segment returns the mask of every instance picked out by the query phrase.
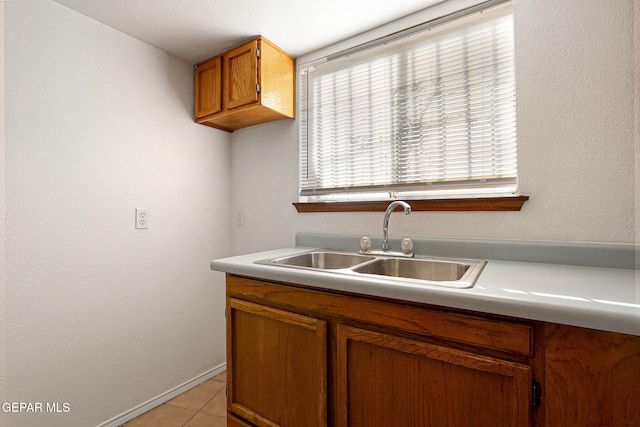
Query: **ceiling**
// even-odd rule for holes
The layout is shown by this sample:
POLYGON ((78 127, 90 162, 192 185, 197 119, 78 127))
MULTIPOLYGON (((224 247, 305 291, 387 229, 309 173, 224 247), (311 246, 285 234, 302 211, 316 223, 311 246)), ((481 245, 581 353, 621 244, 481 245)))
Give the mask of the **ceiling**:
POLYGON ((190 0, 53 0, 82 14, 194 64, 226 50, 256 35, 262 35, 294 56, 299 56, 329 45, 426 8, 444 0, 190 0))

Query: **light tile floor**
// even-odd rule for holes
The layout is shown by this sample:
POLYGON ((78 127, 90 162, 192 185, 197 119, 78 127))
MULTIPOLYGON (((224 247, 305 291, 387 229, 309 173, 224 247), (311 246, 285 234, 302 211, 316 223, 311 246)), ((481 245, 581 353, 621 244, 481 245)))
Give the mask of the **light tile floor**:
POLYGON ((226 372, 223 372, 157 407, 124 424, 127 427, 226 427, 226 372))

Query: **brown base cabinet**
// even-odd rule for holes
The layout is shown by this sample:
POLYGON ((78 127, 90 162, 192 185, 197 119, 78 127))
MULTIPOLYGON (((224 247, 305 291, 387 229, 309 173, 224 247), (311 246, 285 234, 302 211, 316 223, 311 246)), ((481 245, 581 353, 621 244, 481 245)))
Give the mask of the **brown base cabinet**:
POLYGON ((233 376, 229 390, 230 411, 256 424, 266 426, 275 425, 306 426, 310 427, 327 425, 326 385, 327 373, 327 339, 326 322, 317 319, 231 298, 229 302, 230 310, 229 318, 233 333, 231 340, 231 352, 229 372, 246 373, 251 374, 233 376))
POLYGON ((546 324, 546 385, 545 400, 547 409, 546 414, 546 426, 640 426, 640 337, 610 332, 552 324, 546 324))
POLYGON ((441 346, 346 326, 337 325, 337 404, 337 426, 387 426, 391 427, 418 426, 530 426, 529 401, 529 390, 531 383, 531 368, 523 364, 515 363, 441 346))
POLYGON ((227 275, 227 337, 228 425, 236 427, 468 427, 531 426, 535 427, 598 426, 640 426, 640 337, 464 311, 309 288, 301 286, 227 275))

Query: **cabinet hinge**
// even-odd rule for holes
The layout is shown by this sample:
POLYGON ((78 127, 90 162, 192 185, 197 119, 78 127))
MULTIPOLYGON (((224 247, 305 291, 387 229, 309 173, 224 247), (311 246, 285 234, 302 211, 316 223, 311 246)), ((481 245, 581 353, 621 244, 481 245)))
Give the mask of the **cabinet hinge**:
POLYGON ((256 53, 256 55, 259 60, 260 57, 260 53, 261 55, 260 50, 260 48, 257 48, 256 53))
POLYGON ((260 83, 257 83, 257 93, 260 93, 260 83))
POLYGON ((538 408, 540 406, 542 397, 541 392, 541 386, 539 382, 535 380, 532 383, 532 405, 534 408, 538 408))

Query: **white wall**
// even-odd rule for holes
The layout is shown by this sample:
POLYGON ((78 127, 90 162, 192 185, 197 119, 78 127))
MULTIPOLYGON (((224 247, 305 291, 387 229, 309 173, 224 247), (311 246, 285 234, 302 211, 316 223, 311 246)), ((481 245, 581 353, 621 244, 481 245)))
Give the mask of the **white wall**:
POLYGON ((640 241, 640 163, 640 2, 636 1, 634 4, 634 66, 635 70, 634 74, 635 78, 634 102, 635 120, 635 227, 636 225, 635 234, 636 242, 640 241))
MULTIPOLYGON (((0 124, 0 384, 7 384, 6 370, 7 352, 6 346, 7 322, 7 317, 6 310, 8 306, 6 298, 6 230, 4 218, 6 213, 5 206, 6 202, 5 185, 5 126, 0 124)), ((4 2, 0 2, 0 77, 0 123, 5 124, 5 109, 4 48, 4 2)), ((6 387, 0 387, 0 403, 7 401, 6 387)), ((6 419, 6 415, 0 411, 0 425, 7 425, 6 419)))
POLYGON ((244 226, 238 226, 233 220, 233 249, 235 254, 255 252, 278 248, 295 246, 295 228, 297 213, 291 202, 297 201, 298 170, 297 165, 297 122, 291 118, 275 122, 239 130, 233 133, 232 154, 233 209, 236 214, 240 211, 244 211, 244 226))
MULTIPOLYGON (((603 1, 599 0, 514 0, 515 21, 520 193, 531 196, 520 212, 416 212, 409 216, 393 216, 390 229, 392 235, 487 238, 552 241, 635 243, 634 84, 633 18, 634 0, 603 1)), ((283 247, 287 240, 279 237, 304 232, 367 235, 381 235, 382 213, 307 213, 290 215, 288 202, 296 201, 297 181, 280 178, 279 173, 288 177, 297 170, 295 130, 267 139, 274 124, 267 124, 234 136, 233 145, 242 145, 242 150, 233 149, 234 178, 242 169, 243 181, 234 180, 234 198, 242 200, 246 217, 262 215, 261 222, 269 224, 269 229, 262 232, 269 236, 270 248, 283 247), (263 163, 265 146, 272 150, 269 158, 279 160, 272 165, 273 173, 253 172, 250 166, 263 163), (256 184, 272 193, 261 196, 259 202, 252 203, 249 195, 256 184)), ((372 32, 378 36, 425 20, 426 11, 372 32)), ((234 231, 234 253, 252 252, 251 237, 236 227, 234 231)), ((320 51, 325 55, 361 41, 366 37, 360 37, 320 51)), ((301 58, 302 62, 313 59, 313 53, 301 58)))
MULTIPOLYGON (((0 106, 0 207, 0 393, 0 402, 70 402, 69 414, 0 414, 0 426, 59 426, 99 424, 224 362, 223 274, 208 271, 209 259, 292 245, 296 231, 379 235, 382 217, 379 213, 297 214, 292 206, 297 194, 297 121, 286 120, 245 129, 231 135, 192 123, 192 71, 190 65, 48 0, 0 2, 0 58, 0 92, 5 95, 0 106), (133 229, 135 207, 151 209, 150 230, 133 229), (237 210, 244 210, 245 226, 236 226, 233 221, 237 210)), ((634 88, 637 113, 638 93, 637 32, 633 51, 633 0, 598 1, 592 0, 515 0, 521 192, 532 196, 520 213, 417 213, 392 218, 391 233, 421 236, 470 237, 634 243, 634 200, 639 203, 635 186, 634 153, 638 164, 638 129, 634 138, 634 88)))
POLYGON ((2 151, 6 154, 3 203, 6 240, 6 274, 4 311, 6 350, 6 381, 2 381, 2 402, 69 402, 71 412, 59 414, 5 414, 2 426, 96 426, 203 373, 224 364, 224 275, 209 271, 210 259, 230 255, 230 134, 195 124, 192 119, 192 66, 49 0, 4 2, 6 133, 2 151), (134 230, 135 208, 150 208, 150 229, 134 230))

